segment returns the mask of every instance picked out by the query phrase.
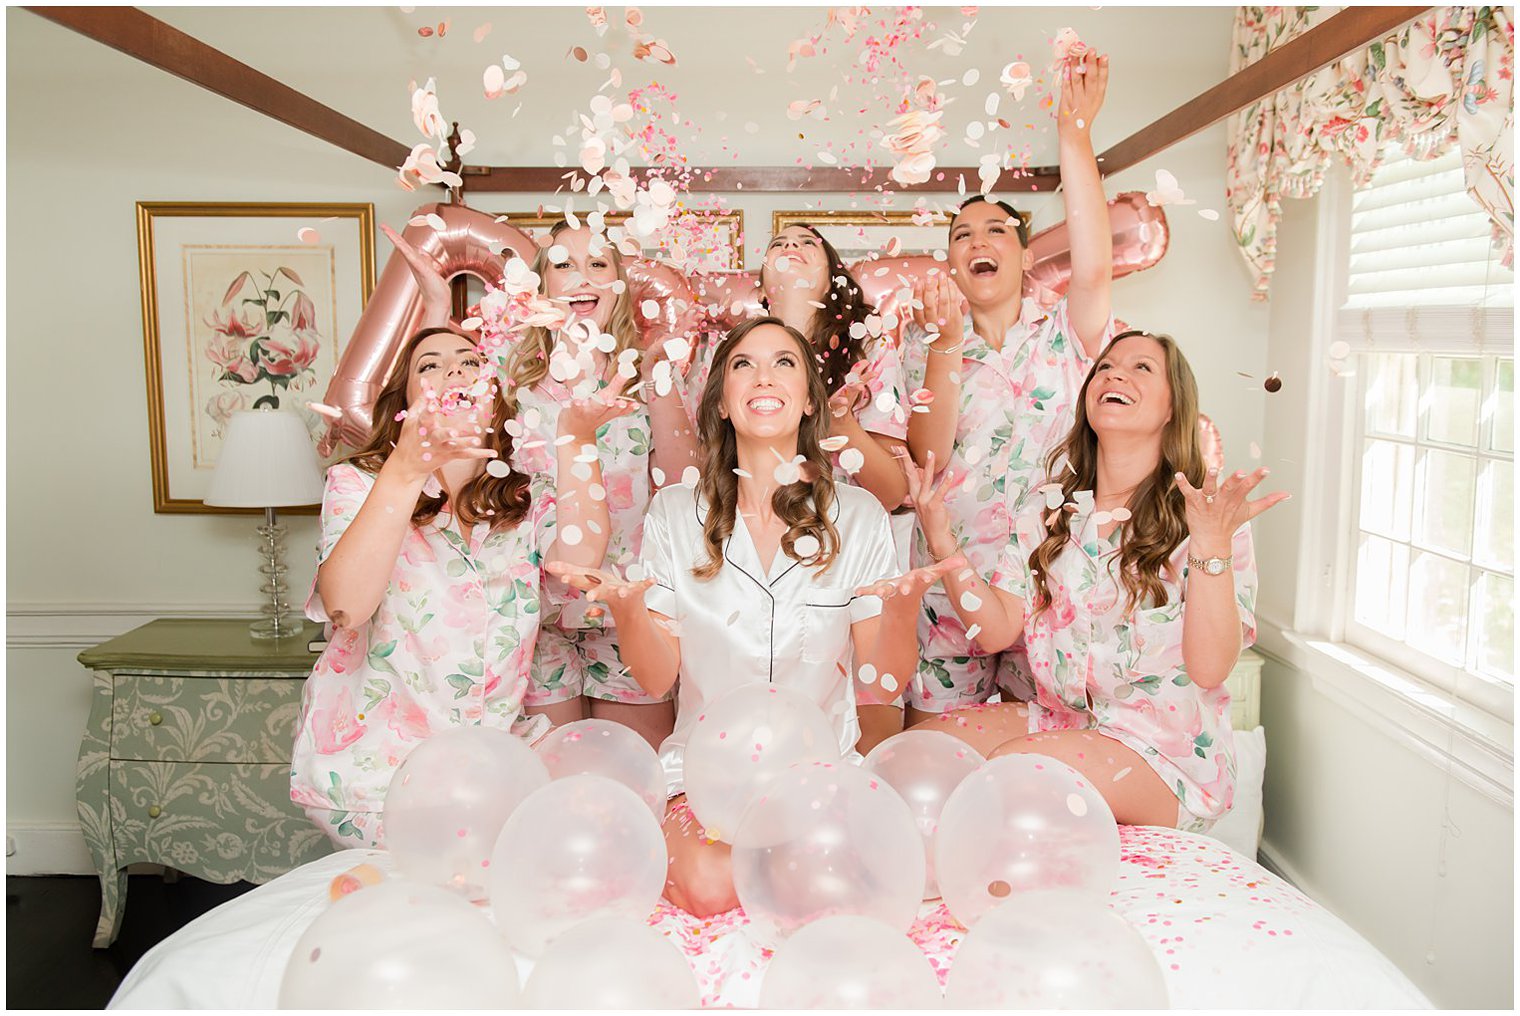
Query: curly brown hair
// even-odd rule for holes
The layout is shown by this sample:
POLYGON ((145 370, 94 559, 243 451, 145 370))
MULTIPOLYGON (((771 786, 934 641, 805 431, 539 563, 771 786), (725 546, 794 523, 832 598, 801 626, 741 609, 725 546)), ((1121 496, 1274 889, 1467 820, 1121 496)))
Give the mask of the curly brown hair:
MULTIPOLYGON (((1066 440, 1050 454, 1046 470, 1053 479, 1059 470, 1064 502, 1070 503, 1078 491, 1095 491, 1098 441, 1086 414, 1086 395, 1099 366, 1119 342, 1138 336, 1150 337, 1164 349, 1173 412, 1162 433, 1160 458, 1154 472, 1137 486, 1128 503, 1130 518, 1122 523, 1121 549, 1118 555, 1120 581, 1127 594, 1124 610, 1127 614, 1139 604, 1158 605, 1165 602, 1166 593, 1160 577, 1173 552, 1188 535, 1184 499, 1174 480, 1179 471, 1195 486, 1203 484, 1206 468, 1199 436, 1197 386, 1192 370, 1172 337, 1132 329, 1115 336, 1094 363, 1076 399, 1076 421, 1066 440)), ((1029 558, 1035 586, 1035 614, 1049 607, 1053 598, 1049 581, 1051 567, 1068 545, 1071 515, 1057 508, 1046 538, 1029 558)))
MULTIPOLYGON (((370 437, 367 442, 343 460, 375 475, 389 458, 402 429, 401 412, 408 408, 407 385, 415 352, 424 341, 438 334, 450 333, 476 344, 477 337, 453 325, 422 329, 404 345, 374 405, 370 437)), ((526 517, 530 506, 529 476, 515 471, 502 478, 483 470, 459 491, 453 511, 465 526, 487 521, 493 529, 514 527, 526 517)), ((509 406, 494 384, 491 393, 494 403, 491 426, 482 446, 496 450, 501 461, 510 462, 513 441, 503 428, 509 417, 509 406)), ((445 496, 421 493, 410 518, 419 527, 433 521, 447 502, 445 496)))
POLYGON ((711 369, 697 411, 698 432, 704 458, 698 490, 709 508, 703 524, 703 541, 709 560, 692 568, 692 575, 704 580, 712 578, 723 568, 723 544, 732 534, 738 510, 737 439, 731 422, 719 412, 731 352, 756 328, 769 325, 784 329, 797 345, 807 377, 808 396, 815 410, 800 421, 797 448, 803 458, 800 481, 780 486, 772 495, 772 509, 788 527, 781 540, 781 551, 800 563, 827 571, 837 557, 840 539, 830 517, 836 499, 831 462, 821 446, 829 427, 828 394, 806 337, 776 317, 760 317, 744 322, 729 332, 714 352, 711 369), (794 549, 803 535, 813 535, 819 549, 805 558, 794 549))
MULTIPOLYGON (((808 338, 822 374, 827 394, 832 396, 843 384, 852 367, 864 358, 864 339, 851 335, 851 326, 864 321, 874 310, 852 273, 845 265, 834 246, 810 223, 793 223, 819 239, 827 260, 828 288, 824 297, 825 308, 816 310, 808 331, 808 338)), ((768 301, 761 295, 761 306, 769 311, 768 301)), ((763 292, 764 268, 762 264, 760 278, 763 292)))

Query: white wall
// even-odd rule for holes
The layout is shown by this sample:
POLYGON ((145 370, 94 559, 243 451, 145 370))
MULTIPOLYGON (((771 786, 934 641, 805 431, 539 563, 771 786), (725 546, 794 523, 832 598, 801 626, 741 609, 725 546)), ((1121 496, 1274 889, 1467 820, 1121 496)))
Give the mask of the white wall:
MULTIPOLYGON (((1299 584, 1300 542, 1320 524, 1310 501, 1297 498, 1275 509, 1256 524, 1264 650, 1269 654, 1263 677, 1263 719, 1268 741, 1263 853, 1301 887, 1369 938, 1441 1007, 1508 1009, 1513 1003, 1514 814, 1499 794, 1480 792, 1442 752, 1456 746, 1455 738, 1421 745, 1377 711, 1348 703, 1346 676, 1295 650, 1270 630, 1293 628, 1296 589, 1319 585, 1319 575, 1299 584)), ((1317 200, 1287 202, 1280 229, 1267 358, 1292 385, 1329 372, 1311 351, 1317 291, 1333 278, 1334 268, 1319 256, 1324 240, 1317 200)), ((1324 423, 1301 411, 1268 411, 1263 456, 1283 488, 1304 492, 1311 443, 1324 441, 1324 423)))

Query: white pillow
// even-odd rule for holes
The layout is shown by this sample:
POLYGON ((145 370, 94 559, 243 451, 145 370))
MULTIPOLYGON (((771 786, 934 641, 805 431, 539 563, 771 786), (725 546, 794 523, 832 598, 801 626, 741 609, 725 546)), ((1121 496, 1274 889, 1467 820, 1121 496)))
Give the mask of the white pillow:
POLYGON ((1264 822, 1262 789, 1266 759, 1266 747, 1264 729, 1258 725, 1254 730, 1233 732, 1237 766, 1235 795, 1232 810, 1215 824, 1209 834, 1251 860, 1256 859, 1264 822))

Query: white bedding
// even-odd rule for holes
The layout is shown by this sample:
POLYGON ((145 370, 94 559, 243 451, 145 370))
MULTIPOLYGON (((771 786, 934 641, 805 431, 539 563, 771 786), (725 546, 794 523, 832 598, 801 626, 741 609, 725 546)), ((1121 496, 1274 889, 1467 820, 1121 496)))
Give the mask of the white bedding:
MULTIPOLYGON (((1156 952, 1175 1008, 1428 1008, 1430 1003, 1398 969, 1349 927, 1282 880, 1212 839, 1167 829, 1122 827, 1120 876, 1110 906, 1134 925, 1156 952)), ((331 878, 364 861, 388 871, 388 854, 351 850, 321 858, 213 910, 156 946, 131 970, 109 1008, 274 1008, 284 966, 299 936, 327 905, 331 878)), ((703 922, 663 904, 650 920, 687 955, 707 1006, 756 1007, 768 953, 749 939, 739 910, 703 922)), ((942 984, 963 934, 941 905, 925 904, 911 935, 940 972, 942 984)), ((523 958, 518 967, 525 978, 532 962, 523 958)))

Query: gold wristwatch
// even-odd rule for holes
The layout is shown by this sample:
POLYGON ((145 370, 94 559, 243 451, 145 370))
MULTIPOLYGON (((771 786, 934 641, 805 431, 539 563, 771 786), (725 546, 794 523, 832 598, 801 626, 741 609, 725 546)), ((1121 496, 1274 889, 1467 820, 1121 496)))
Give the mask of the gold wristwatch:
POLYGON ((1197 570, 1209 575, 1218 575, 1223 573, 1229 568, 1234 555, 1223 557, 1213 557, 1201 560, 1194 557, 1189 553, 1187 557, 1187 563, 1190 569, 1197 570))

